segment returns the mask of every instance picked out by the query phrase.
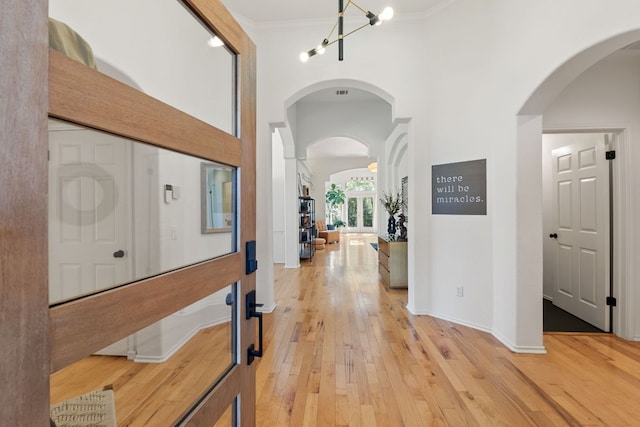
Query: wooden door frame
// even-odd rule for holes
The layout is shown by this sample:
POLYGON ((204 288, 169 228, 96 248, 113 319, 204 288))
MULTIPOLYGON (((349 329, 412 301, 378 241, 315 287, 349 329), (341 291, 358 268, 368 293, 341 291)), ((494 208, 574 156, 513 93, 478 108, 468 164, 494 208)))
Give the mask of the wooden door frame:
POLYGON ((2 162, 0 173, 3 189, 0 195, 0 340, 0 385, 0 420, 7 425, 47 425, 49 414, 49 355, 47 267, 47 228, 48 218, 47 201, 48 170, 47 159, 48 57, 47 0, 9 0, 4 2, 0 22, 0 158, 2 162))
MULTIPOLYGON (((255 239, 255 177, 256 101, 255 46, 219 0, 186 0, 187 4, 210 26, 238 57, 239 137, 234 137, 49 49, 47 24, 48 2, 44 0, 9 0, 0 19, 0 51, 8 57, 0 57, 1 116, 5 118, 0 149, 5 167, 0 168, 0 177, 5 185, 0 206, 0 312, 2 345, 0 349, 2 392, 0 396, 0 419, 10 425, 47 425, 49 416, 49 374, 214 292, 224 284, 239 282, 239 297, 255 287, 255 274, 243 275, 244 242, 255 239), (240 178, 239 203, 241 207, 239 247, 236 253, 50 308, 48 304, 47 251, 48 115, 148 143, 239 167, 240 178), (95 326, 106 321, 113 327, 97 335, 95 326), (152 131, 140 131, 138 124, 151 122, 152 131), (215 284, 208 283, 211 277, 218 279, 215 284), (113 313, 128 313, 126 318, 113 313)), ((216 388, 230 395, 226 406, 210 398, 214 391, 204 398, 188 423, 197 425, 223 413, 241 389, 241 426, 255 425, 255 366, 247 368, 246 348, 252 343, 255 332, 255 322, 241 320, 240 362, 216 388)), ((244 307, 240 304, 239 319, 245 319, 244 307)))

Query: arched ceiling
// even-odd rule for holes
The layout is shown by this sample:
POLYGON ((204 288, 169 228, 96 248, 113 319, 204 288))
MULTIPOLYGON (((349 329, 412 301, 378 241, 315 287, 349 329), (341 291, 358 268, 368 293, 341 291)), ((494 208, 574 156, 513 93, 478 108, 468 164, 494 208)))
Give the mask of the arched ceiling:
POLYGON ((392 129, 392 106, 378 95, 365 90, 349 87, 338 86, 318 90, 303 97, 289 107, 287 116, 292 129, 298 158, 303 159, 310 155, 319 158, 344 157, 376 157, 384 148, 384 143, 392 129))
POLYGON ((310 160, 315 159, 337 158, 360 157, 367 158, 368 160, 369 152, 368 147, 361 143, 350 138, 338 137, 332 137, 320 141, 307 147, 306 158, 310 160))

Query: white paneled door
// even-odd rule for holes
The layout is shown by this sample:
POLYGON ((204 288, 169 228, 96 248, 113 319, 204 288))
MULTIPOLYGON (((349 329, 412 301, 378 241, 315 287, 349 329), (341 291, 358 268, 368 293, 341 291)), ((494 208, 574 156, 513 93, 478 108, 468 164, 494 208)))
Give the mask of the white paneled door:
POLYGON ((123 139, 118 139, 110 135, 88 130, 65 130, 49 131, 50 180, 49 197, 50 210, 49 247, 49 281, 50 303, 86 294, 131 280, 128 243, 129 221, 127 206, 129 198, 129 143, 123 139))
POLYGON ((548 237, 556 241, 554 261, 555 266, 553 304, 605 331, 609 330, 609 308, 606 304, 606 298, 609 293, 610 246, 609 197, 609 161, 605 159, 606 143, 604 134, 566 134, 553 137, 566 139, 567 145, 552 151, 552 181, 554 206, 553 211, 553 227, 548 237))

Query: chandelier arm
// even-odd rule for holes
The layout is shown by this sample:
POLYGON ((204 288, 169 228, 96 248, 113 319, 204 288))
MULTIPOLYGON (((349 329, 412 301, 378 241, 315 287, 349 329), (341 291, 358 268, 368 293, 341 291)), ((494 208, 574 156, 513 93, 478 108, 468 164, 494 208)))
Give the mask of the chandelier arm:
POLYGON ((330 39, 336 29, 338 25, 338 21, 336 21, 326 38, 324 39, 328 40, 330 39))
POLYGON ((367 23, 343 35, 343 39, 344 38, 366 27, 368 27, 371 25, 367 23))
POLYGON ((352 4, 362 12, 366 15, 369 11, 366 10, 361 7, 356 3, 353 1, 349 0, 349 4, 352 4))
POLYGON ((337 42, 338 46, 338 60, 343 61, 344 38, 366 27, 379 24, 381 21, 390 19, 393 14, 393 10, 389 7, 384 10, 382 14, 378 15, 374 15, 373 13, 362 8, 354 0, 338 0, 338 18, 336 23, 334 24, 326 38, 323 39, 320 45, 306 52, 302 52, 300 55, 301 62, 305 62, 311 57, 319 53, 324 53, 325 48, 337 42), (370 21, 346 33, 344 31, 344 19, 345 13, 351 4, 362 12, 370 21), (335 32, 337 28, 337 36, 335 40, 329 41, 335 32))
MULTIPOLYGON (((343 0, 338 0, 338 60, 341 61, 343 60, 343 34, 344 12, 344 7, 343 0)), ((348 7, 351 1, 352 0, 348 0, 347 7, 348 7)))

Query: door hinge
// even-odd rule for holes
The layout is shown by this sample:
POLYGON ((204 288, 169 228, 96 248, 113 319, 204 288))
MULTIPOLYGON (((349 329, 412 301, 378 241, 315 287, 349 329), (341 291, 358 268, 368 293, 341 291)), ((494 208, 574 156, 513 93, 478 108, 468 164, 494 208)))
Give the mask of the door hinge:
POLYGON ((606 298, 606 305, 609 306, 615 307, 617 303, 617 301, 615 297, 612 297, 610 296, 606 298))
POLYGON ((614 160, 616 157, 616 151, 614 150, 609 150, 611 151, 606 151, 605 155, 605 159, 608 160, 614 160))

